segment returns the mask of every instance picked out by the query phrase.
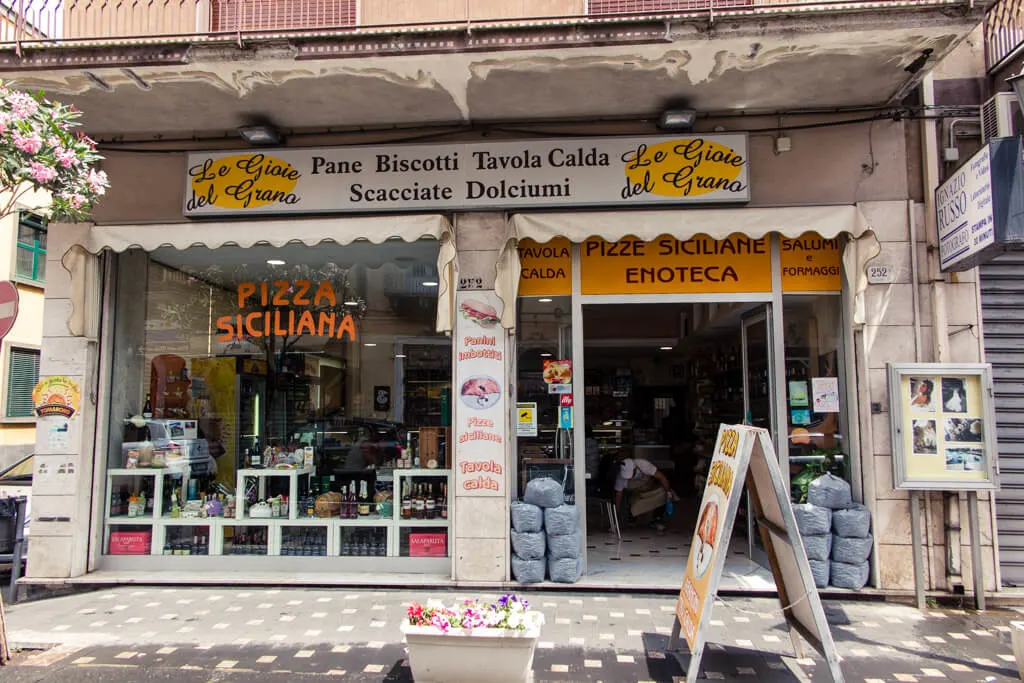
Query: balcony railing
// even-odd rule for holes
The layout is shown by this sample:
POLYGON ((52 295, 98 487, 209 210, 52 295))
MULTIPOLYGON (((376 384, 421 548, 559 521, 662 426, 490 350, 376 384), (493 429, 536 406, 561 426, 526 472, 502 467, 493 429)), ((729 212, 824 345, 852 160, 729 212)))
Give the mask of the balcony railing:
POLYGON ((1024 0, 1000 0, 987 10, 984 25, 984 31, 986 66, 990 72, 995 71, 1024 44, 1024 0))
POLYGON ((881 8, 967 5, 971 0, 0 0, 0 47, 12 47, 20 53, 23 48, 74 44, 147 43, 164 41, 259 38, 418 30, 488 25, 549 25, 555 22, 634 20, 641 17, 662 18, 792 10, 801 12, 852 9, 876 11, 881 8))

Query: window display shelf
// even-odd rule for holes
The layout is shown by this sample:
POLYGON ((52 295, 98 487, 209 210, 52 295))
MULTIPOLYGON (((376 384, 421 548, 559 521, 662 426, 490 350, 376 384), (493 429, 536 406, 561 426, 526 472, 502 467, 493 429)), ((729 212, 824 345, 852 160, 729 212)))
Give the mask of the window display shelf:
POLYGON ((451 469, 412 468, 394 469, 394 474, 404 477, 439 476, 448 477, 451 473, 451 469))
POLYGON ((397 521, 398 527, 448 527, 450 520, 448 519, 402 519, 397 521))
POLYGON ((288 498, 289 504, 288 519, 293 520, 298 519, 298 477, 303 476, 309 476, 313 474, 313 468, 278 469, 272 468, 260 469, 238 469, 236 491, 239 498, 239 503, 236 509, 236 519, 240 521, 261 522, 284 518, 251 518, 247 516, 241 498, 246 490, 245 480, 251 478, 258 479, 258 500, 266 500, 267 479, 274 477, 279 478, 288 477, 288 498))
POLYGON ((154 518, 152 514, 146 514, 148 515, 135 517, 121 516, 110 517, 107 519, 107 523, 113 525, 145 525, 154 523, 154 518))

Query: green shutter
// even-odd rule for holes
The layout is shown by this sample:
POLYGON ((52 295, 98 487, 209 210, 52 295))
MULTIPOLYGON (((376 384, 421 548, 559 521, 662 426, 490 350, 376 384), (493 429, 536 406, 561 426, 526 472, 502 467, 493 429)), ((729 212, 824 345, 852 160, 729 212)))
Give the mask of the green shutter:
POLYGON ((40 352, 32 350, 11 348, 8 375, 6 417, 33 417, 32 391, 38 382, 40 352))

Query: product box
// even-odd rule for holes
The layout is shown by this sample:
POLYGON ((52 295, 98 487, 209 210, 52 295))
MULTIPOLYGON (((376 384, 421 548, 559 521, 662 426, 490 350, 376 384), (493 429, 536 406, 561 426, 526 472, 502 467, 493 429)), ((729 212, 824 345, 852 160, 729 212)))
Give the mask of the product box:
POLYGON ((429 467, 428 463, 432 460, 437 462, 436 468, 446 468, 447 452, 450 447, 450 429, 445 427, 424 427, 419 430, 419 437, 417 454, 420 459, 420 466, 424 468, 429 467), (441 443, 445 444, 445 453, 441 452, 441 443))
POLYGON ((152 530, 145 531, 112 531, 110 535, 109 550, 109 555, 148 555, 151 551, 152 530))
POLYGON ((314 446, 304 446, 303 451, 303 468, 310 469, 314 468, 314 446))
POLYGON ((414 533, 409 535, 409 553, 411 557, 447 557, 447 533, 414 533))

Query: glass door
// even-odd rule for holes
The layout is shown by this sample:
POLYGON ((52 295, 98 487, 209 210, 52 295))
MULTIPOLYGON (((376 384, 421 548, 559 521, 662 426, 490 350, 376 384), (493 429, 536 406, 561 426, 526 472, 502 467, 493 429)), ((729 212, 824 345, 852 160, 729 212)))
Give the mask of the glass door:
MULTIPOLYGON (((765 305, 742 317, 741 329, 744 424, 768 429, 774 438, 776 428, 774 407, 776 398, 775 386, 773 381, 775 361, 771 343, 772 313, 770 305, 765 305)), ((757 532, 752 505, 748 497, 746 506, 747 516, 748 557, 766 566, 767 559, 760 536, 757 532)))

